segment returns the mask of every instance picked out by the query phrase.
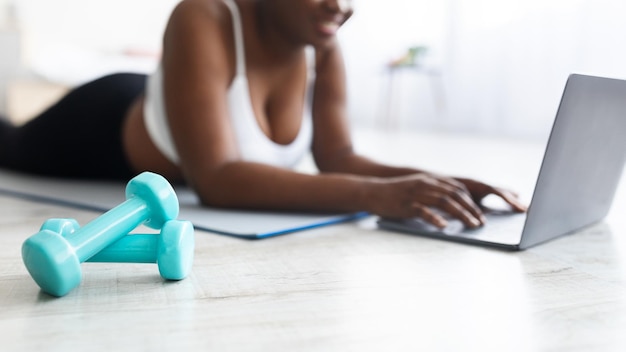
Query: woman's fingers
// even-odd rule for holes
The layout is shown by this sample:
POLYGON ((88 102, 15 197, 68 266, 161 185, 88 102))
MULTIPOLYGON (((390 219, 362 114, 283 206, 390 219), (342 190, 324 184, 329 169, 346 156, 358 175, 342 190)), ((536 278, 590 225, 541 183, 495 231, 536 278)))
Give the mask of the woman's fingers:
POLYGON ((486 219, 480 207, 475 203, 470 194, 463 192, 458 192, 458 191, 452 194, 452 198, 465 209, 473 215, 473 217, 479 221, 481 225, 485 225, 486 219))
POLYGON ((527 206, 519 201, 519 199, 517 195, 511 192, 497 188, 494 188, 492 193, 500 197, 507 203, 511 206, 514 211, 519 212, 527 212, 527 206))
POLYGON ((447 220, 442 216, 438 214, 433 211, 428 207, 419 203, 413 203, 412 205, 416 212, 416 216, 429 223, 440 228, 445 228, 448 224, 447 220))
POLYGON ((523 212, 527 211, 527 206, 520 202, 517 194, 513 192, 500 188, 491 186, 477 181, 466 179, 456 179, 466 185, 467 188, 473 199, 477 202, 479 202, 491 193, 501 198, 512 207, 513 210, 519 212, 523 212))
POLYGON ((431 193, 429 194, 425 194, 422 198, 422 204, 439 209, 452 217, 461 221, 468 227, 473 228, 483 225, 483 223, 480 218, 476 217, 467 207, 465 207, 452 197, 448 195, 444 195, 439 193, 431 193))
POLYGON ((464 222, 469 227, 477 227, 485 224, 486 220, 482 211, 474 201, 466 190, 455 187, 447 183, 437 183, 431 185, 431 190, 423 195, 422 201, 426 204, 437 208, 464 222))

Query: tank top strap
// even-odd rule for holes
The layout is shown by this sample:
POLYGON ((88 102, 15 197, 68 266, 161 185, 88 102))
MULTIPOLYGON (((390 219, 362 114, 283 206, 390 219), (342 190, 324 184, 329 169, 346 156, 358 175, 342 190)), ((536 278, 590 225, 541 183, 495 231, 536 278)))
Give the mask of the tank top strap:
POLYGON ((245 75, 245 51, 241 17, 239 9, 235 2, 232 0, 223 0, 225 5, 229 8, 232 17, 234 38, 235 47, 236 63, 236 76, 245 75))

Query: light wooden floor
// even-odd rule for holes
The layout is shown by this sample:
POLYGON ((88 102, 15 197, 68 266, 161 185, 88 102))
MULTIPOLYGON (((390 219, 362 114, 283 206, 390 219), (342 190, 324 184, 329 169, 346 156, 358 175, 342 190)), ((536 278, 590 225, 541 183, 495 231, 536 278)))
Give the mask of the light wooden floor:
MULTIPOLYGON (((260 241, 248 241, 200 232, 196 236, 196 258, 191 276, 182 282, 164 283, 153 265, 83 264, 83 284, 63 298, 53 298, 40 292, 21 262, 20 244, 35 232, 44 220, 51 217, 74 217, 84 224, 99 214, 0 196, 0 351, 427 351, 626 351, 626 224, 623 213, 626 208, 624 192, 620 191, 614 210, 606 221, 583 231, 522 252, 506 252, 377 230, 373 219, 317 229, 260 241)), ((429 165, 458 172, 480 173, 478 166, 492 165, 488 178, 509 174, 513 184, 525 187, 525 173, 535 172, 517 156, 528 155, 524 160, 536 160, 542 149, 533 144, 511 142, 486 156, 493 145, 475 139, 400 135, 392 139, 364 133, 356 144, 368 153, 381 158, 391 147, 412 146, 406 153, 385 156, 388 160, 429 165), (474 154, 481 164, 450 164, 449 160, 465 160, 474 154)))

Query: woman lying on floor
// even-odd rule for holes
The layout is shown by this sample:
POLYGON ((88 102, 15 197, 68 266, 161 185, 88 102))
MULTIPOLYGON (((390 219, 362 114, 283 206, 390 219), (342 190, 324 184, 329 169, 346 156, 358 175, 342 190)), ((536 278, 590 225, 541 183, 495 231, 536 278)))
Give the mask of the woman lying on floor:
POLYGON ((473 228, 482 225, 485 220, 478 204, 486 195, 495 194, 510 204, 514 211, 525 211, 524 207, 511 192, 468 179, 443 176, 416 169, 386 166, 354 153, 349 134, 346 107, 346 87, 343 60, 336 33, 353 13, 352 0, 184 0, 173 10, 164 35, 162 59, 156 71, 149 77, 137 74, 114 74, 78 87, 41 115, 19 128, 0 123, 0 166, 33 173, 67 177, 128 179, 141 171, 148 170, 161 174, 173 182, 186 182, 195 190, 204 204, 217 207, 318 211, 365 211, 391 218, 421 217, 439 227, 447 222, 430 209, 435 206, 473 228), (316 175, 298 173, 291 169, 310 149, 320 172, 316 175))

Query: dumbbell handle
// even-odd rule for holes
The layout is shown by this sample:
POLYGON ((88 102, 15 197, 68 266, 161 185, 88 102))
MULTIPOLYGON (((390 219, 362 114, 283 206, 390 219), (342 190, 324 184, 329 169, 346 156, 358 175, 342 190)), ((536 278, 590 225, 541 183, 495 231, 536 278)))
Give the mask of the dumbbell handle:
POLYGON ((157 263, 158 243, 158 238, 159 234, 129 234, 110 245, 87 260, 87 262, 118 263, 157 263))
POLYGON ((97 253, 108 245, 123 237, 144 221, 149 216, 150 212, 149 208, 145 201, 139 198, 130 198, 79 229, 71 236, 67 236, 67 241, 73 246, 77 256, 81 262, 85 261, 97 253))

